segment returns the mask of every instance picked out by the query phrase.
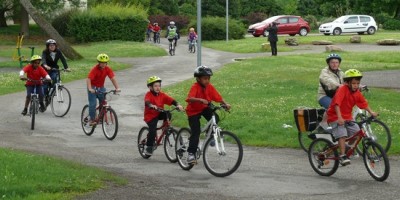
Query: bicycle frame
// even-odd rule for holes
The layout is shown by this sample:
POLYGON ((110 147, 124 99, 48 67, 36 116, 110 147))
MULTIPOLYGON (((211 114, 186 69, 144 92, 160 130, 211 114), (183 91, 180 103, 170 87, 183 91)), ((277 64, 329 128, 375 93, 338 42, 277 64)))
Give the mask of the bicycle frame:
POLYGON ((171 120, 168 117, 168 116, 170 113, 170 111, 166 111, 167 115, 167 119, 163 121, 163 124, 159 127, 155 131, 162 130, 161 135, 156 134, 156 141, 155 139, 157 146, 156 144, 155 148, 161 144, 161 142, 166 134, 167 130, 169 129, 171 124, 171 120))
POLYGON ((200 153, 201 155, 201 150, 204 149, 206 142, 211 136, 211 134, 214 138, 215 144, 216 149, 219 154, 223 154, 225 153, 225 149, 223 141, 224 140, 218 141, 217 138, 221 138, 220 133, 222 130, 218 125, 216 121, 215 113, 213 113, 212 117, 207 123, 201 130, 201 132, 205 132, 206 133, 206 137, 200 148, 200 153), (222 143, 221 144, 221 150, 220 150, 218 142, 222 143), (208 132, 205 131, 209 130, 208 131, 208 132))

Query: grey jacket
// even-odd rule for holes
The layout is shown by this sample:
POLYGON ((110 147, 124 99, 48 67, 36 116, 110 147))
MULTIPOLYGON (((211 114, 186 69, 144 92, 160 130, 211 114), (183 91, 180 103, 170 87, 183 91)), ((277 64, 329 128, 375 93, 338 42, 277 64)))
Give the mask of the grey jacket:
POLYGON ((329 92, 335 92, 339 86, 343 83, 344 72, 339 69, 337 73, 332 72, 329 68, 329 66, 328 66, 321 70, 321 72, 319 78, 319 84, 317 100, 318 102, 322 97, 327 96, 329 96, 330 95, 326 93, 329 92))

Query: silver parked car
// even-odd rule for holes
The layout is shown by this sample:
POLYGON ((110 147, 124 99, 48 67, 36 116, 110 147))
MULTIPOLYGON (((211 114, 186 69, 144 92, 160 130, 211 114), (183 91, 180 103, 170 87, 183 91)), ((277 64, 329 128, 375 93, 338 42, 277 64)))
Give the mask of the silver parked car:
POLYGON ((342 33, 354 33, 363 34, 366 32, 369 34, 374 34, 378 29, 378 27, 373 17, 366 15, 346 15, 338 18, 332 22, 323 24, 319 26, 319 32, 325 34, 323 35, 328 35, 332 34, 335 35, 339 35, 342 33))

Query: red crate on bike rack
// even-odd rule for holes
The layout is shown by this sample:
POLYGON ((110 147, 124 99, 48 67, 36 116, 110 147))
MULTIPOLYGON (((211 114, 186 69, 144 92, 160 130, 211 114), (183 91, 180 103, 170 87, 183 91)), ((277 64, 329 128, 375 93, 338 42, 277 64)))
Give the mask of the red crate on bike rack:
POLYGON ((322 119, 322 117, 325 111, 325 109, 321 108, 296 108, 298 109, 294 109, 294 117, 297 128, 299 132, 304 132, 311 131, 315 130, 318 124, 322 119))

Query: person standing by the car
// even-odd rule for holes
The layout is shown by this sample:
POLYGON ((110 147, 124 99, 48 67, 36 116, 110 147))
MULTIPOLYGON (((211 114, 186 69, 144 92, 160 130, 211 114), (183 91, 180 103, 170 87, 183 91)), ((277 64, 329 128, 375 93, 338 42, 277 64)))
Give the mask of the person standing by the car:
POLYGON ((266 30, 269 32, 268 36, 268 40, 270 43, 271 48, 272 56, 277 56, 277 45, 278 39, 277 35, 278 29, 277 24, 276 22, 272 22, 266 30))

